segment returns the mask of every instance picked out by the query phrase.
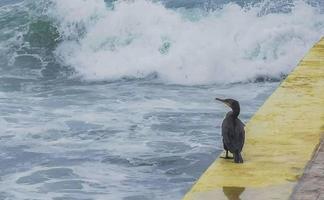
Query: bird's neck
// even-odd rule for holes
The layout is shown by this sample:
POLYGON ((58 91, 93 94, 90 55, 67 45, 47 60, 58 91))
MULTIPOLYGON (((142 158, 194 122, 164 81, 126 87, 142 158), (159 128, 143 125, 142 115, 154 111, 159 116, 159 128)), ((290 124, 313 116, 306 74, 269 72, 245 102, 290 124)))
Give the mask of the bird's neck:
POLYGON ((234 106, 236 107, 232 107, 232 114, 233 118, 238 118, 238 117, 240 113, 240 107, 238 106, 234 106))

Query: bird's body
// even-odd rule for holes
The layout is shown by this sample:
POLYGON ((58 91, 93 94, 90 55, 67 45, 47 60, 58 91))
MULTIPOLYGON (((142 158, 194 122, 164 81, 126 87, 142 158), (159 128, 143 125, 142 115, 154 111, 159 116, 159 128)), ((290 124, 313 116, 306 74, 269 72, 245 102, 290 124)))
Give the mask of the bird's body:
POLYGON ((222 123, 222 132, 223 142, 224 148, 226 152, 226 157, 224 158, 229 158, 228 155, 228 151, 230 151, 233 155, 235 164, 236 163, 243 163, 243 159, 241 155, 241 152, 243 148, 245 139, 245 134, 244 125, 242 121, 238 118, 238 116, 240 112, 240 107, 238 101, 231 99, 224 99, 224 100, 216 98, 216 100, 218 100, 224 103, 233 109, 231 111, 227 113, 225 118, 222 123))

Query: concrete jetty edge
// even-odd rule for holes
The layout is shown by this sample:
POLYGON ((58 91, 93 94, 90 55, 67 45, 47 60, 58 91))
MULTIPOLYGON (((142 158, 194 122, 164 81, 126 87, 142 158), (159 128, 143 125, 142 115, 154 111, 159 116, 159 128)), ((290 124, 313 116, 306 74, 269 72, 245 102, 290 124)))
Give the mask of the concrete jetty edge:
POLYGON ((324 133, 324 38, 314 45, 300 62, 297 67, 293 70, 249 121, 246 126, 246 143, 243 152, 244 164, 234 164, 232 160, 216 159, 193 186, 184 197, 183 200, 205 200, 252 199, 284 199, 295 198, 293 192, 298 190, 296 186, 298 182, 304 174, 307 164, 311 161, 324 133))

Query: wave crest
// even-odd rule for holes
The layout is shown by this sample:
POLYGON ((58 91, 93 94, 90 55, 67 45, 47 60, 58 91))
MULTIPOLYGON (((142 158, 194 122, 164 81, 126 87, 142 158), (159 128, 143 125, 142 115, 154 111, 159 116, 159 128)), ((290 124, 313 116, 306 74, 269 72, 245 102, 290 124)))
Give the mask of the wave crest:
POLYGON ((301 1, 296 2, 289 12, 270 13, 260 16, 261 8, 257 6, 247 9, 234 4, 228 4, 219 9, 205 13, 195 10, 182 11, 165 8, 162 4, 145 0, 131 1, 117 1, 108 7, 103 0, 52 0, 53 5, 47 13, 58 22, 58 29, 63 39, 54 53, 66 65, 72 66, 85 80, 114 80, 126 77, 137 78, 144 78, 152 74, 156 74, 160 80, 169 83, 194 85, 198 84, 227 83, 253 80, 259 77, 266 77, 277 79, 290 72, 307 51, 324 33, 324 16, 315 8, 301 1))

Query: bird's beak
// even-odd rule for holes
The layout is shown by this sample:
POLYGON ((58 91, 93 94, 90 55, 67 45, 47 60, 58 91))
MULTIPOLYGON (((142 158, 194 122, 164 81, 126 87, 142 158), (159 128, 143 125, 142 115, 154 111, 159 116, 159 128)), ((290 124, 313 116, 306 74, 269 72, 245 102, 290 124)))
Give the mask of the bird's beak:
POLYGON ((225 101, 219 98, 215 98, 215 100, 225 103, 223 102, 225 101))
POLYGON ((215 100, 219 101, 227 105, 228 106, 230 105, 224 100, 219 98, 215 98, 215 100))

